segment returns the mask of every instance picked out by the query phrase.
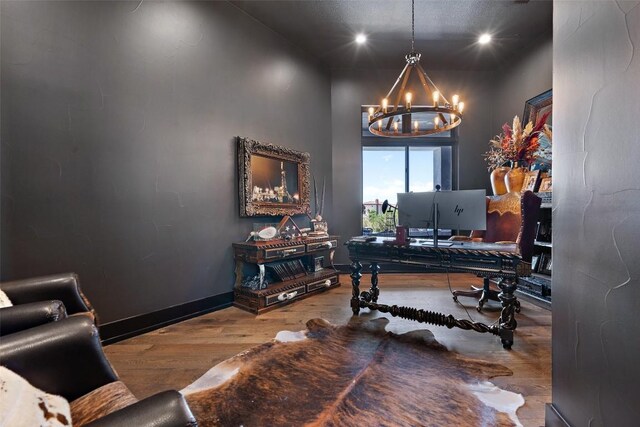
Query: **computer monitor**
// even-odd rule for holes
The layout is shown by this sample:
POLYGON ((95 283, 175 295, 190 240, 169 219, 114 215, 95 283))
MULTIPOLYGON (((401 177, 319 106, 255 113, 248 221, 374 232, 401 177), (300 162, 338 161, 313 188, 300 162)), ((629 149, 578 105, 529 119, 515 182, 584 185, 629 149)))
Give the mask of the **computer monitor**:
POLYGON ((398 204, 397 204, 399 224, 411 228, 434 228, 434 205, 438 205, 438 228, 442 229, 465 230, 486 230, 486 190, 460 190, 455 191, 421 192, 398 193, 398 204))

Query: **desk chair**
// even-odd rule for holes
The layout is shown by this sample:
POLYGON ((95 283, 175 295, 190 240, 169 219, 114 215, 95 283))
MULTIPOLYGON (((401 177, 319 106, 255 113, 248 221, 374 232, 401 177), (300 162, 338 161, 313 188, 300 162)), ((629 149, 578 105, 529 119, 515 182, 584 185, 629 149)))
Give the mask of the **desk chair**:
MULTIPOLYGON (((487 210, 486 231, 472 231, 470 236, 454 236, 449 240, 460 241, 477 241, 491 243, 516 243, 518 252, 524 261, 530 263, 533 255, 536 228, 541 202, 540 198, 530 191, 522 193, 513 192, 497 196, 488 196, 486 202, 487 210)), ((472 287, 471 291, 457 290, 453 292, 453 299, 457 302, 459 296, 479 298, 477 310, 480 311, 487 300, 499 301, 498 295, 500 291, 491 289, 489 277, 484 277, 483 288, 472 287)))

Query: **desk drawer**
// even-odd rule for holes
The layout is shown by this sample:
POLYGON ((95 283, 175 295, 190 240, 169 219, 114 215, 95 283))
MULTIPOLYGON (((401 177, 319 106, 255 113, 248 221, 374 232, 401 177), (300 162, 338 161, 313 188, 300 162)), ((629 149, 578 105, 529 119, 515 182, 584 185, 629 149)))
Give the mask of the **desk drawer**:
POLYGON ((298 246, 293 246, 280 248, 268 249, 264 251, 264 258, 267 259, 281 258, 299 254, 305 254, 305 245, 300 245, 298 246))
POLYGON ((271 295, 265 297, 265 307, 275 304, 293 300, 297 298, 306 293, 306 289, 304 285, 302 285, 297 287, 277 294, 271 295))
POLYGON ((331 241, 327 241, 311 243, 307 244, 307 250, 308 252, 320 250, 325 249, 329 249, 337 247, 337 240, 329 240, 331 241))
POLYGON ((318 289, 331 287, 337 284, 338 282, 338 275, 307 284, 307 292, 311 292, 316 290, 318 289))

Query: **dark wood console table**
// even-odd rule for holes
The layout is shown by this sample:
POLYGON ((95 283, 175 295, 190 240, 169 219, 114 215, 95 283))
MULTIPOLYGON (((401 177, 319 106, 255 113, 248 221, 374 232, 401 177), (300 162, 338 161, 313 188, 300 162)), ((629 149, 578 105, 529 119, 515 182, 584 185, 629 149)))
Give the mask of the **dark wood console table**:
POLYGON ((517 253, 515 244, 511 245, 467 242, 461 243, 448 242, 436 248, 432 246, 415 243, 407 245, 399 245, 383 243, 394 239, 378 238, 374 241, 366 242, 350 240, 344 244, 348 247, 351 264, 352 293, 351 306, 354 315, 358 314, 361 308, 367 308, 403 318, 450 328, 455 327, 499 336, 504 348, 509 349, 513 343, 513 333, 517 326, 515 313, 520 311, 520 304, 514 293, 517 288, 518 278, 531 275, 531 264, 523 261, 517 253), (498 323, 491 326, 481 323, 463 319, 457 319, 453 316, 410 307, 392 306, 378 303, 380 291, 378 284, 379 263, 395 263, 424 266, 438 270, 456 272, 467 272, 500 279, 498 285, 502 292, 498 295, 503 307, 498 323), (360 283, 362 267, 361 261, 370 262, 371 288, 360 293, 360 283))
POLYGON ((256 241, 233 243, 236 279, 234 290, 234 306, 258 314, 283 306, 326 290, 340 286, 339 275, 333 264, 333 256, 338 243, 339 236, 299 238, 288 240, 256 241), (273 282, 260 289, 251 289, 242 286, 246 268, 253 270, 253 274, 258 273, 261 278, 261 283, 270 266, 281 261, 299 260, 304 270, 288 271, 292 276, 287 279, 273 282), (320 269, 313 268, 313 256, 327 253, 324 264, 320 269))

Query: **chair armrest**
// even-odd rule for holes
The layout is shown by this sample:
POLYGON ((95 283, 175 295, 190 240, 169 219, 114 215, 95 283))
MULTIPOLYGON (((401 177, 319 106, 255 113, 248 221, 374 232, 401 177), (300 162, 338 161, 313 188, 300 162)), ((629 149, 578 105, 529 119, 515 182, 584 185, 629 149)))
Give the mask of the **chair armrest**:
POLYGON ((74 316, 55 322, 42 325, 5 336, 0 341, 0 364, 25 378, 33 385, 47 392, 60 395, 71 401, 101 386, 117 380, 117 376, 104 354, 97 328, 87 316, 74 316))
POLYGON ((108 415, 85 425, 87 427, 126 427, 130 426, 143 427, 193 427, 198 425, 190 409, 183 396, 175 390, 159 393, 108 415))
POLYGON ((0 289, 5 292, 14 305, 23 304, 33 302, 51 300, 60 300, 65 306, 68 314, 74 314, 80 312, 89 312, 93 311, 92 307, 81 291, 77 275, 72 272, 63 274, 39 277, 0 283, 0 289))
POLYGON ((65 318, 66 314, 65 308, 61 301, 44 301, 18 305, 4 308, 0 308, 0 336, 6 335, 65 318))

